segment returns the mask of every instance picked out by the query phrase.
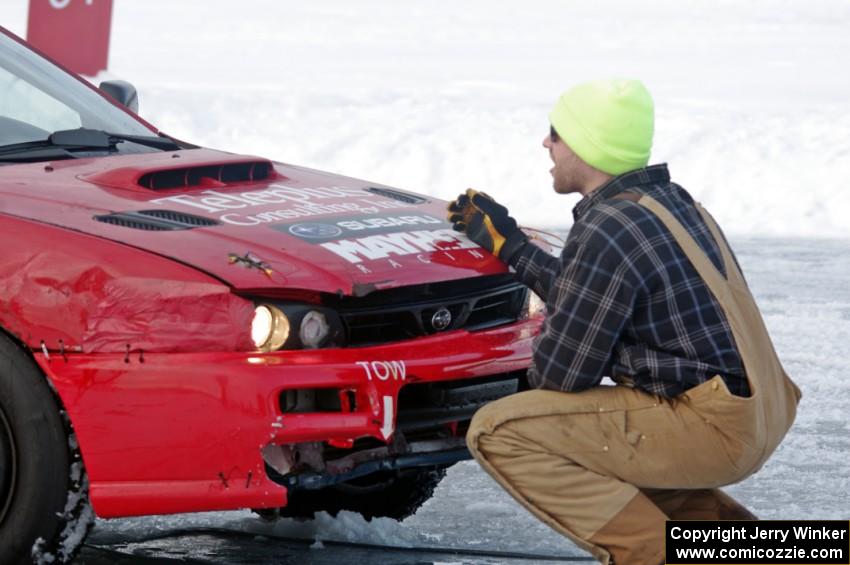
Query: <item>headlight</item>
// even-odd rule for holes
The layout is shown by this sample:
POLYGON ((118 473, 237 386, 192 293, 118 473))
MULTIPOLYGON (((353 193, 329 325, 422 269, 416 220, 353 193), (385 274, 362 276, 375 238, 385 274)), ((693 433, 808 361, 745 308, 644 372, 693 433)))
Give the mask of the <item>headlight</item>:
POLYGON ((259 349, 265 351, 273 351, 278 349, 285 343, 289 336, 290 330, 290 324, 288 319, 284 313, 274 306, 266 305, 261 305, 256 307, 252 323, 251 334, 254 345, 259 349))
POLYGON ((529 290, 528 295, 529 296, 526 309, 525 317, 528 319, 545 315, 546 311, 546 306, 544 301, 535 293, 529 290))
POLYGON ((324 314, 315 310, 311 310, 303 318, 301 322, 299 334, 300 339, 303 345, 308 348, 318 348, 328 335, 330 331, 330 327, 324 314))

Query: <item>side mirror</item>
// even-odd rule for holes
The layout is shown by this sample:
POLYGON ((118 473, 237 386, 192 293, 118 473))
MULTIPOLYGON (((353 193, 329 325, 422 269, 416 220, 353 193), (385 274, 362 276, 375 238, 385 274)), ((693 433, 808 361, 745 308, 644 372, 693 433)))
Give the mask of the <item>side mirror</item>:
POLYGON ((136 88, 128 82, 121 80, 102 81, 99 86, 100 90, 135 113, 138 113, 139 107, 138 96, 136 88))

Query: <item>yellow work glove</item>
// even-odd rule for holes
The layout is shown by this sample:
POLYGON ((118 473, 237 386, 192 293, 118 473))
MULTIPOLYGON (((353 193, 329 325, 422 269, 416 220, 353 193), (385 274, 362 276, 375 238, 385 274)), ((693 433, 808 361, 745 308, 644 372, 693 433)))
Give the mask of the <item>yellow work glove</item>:
POLYGON ((469 238, 501 259, 506 262, 527 242, 527 236, 518 228, 516 220, 508 215, 507 209, 493 200, 490 196, 472 189, 469 189, 448 205, 448 221, 453 224, 454 230, 466 233, 469 238))

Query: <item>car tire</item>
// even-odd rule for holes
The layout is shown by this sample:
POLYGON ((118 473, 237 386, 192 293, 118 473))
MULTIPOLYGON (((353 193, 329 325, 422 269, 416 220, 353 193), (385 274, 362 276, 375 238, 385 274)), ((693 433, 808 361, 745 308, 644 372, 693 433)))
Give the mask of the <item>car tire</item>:
POLYGON ((93 522, 93 514, 88 501, 88 484, 74 436, 47 381, 34 363, 19 346, 5 335, 0 334, 0 563, 69 563, 75 556, 93 522))
POLYGON ((344 510, 360 513, 367 520, 379 517, 387 517, 400 521, 414 514, 433 494, 436 487, 446 474, 446 468, 428 468, 424 469, 410 469, 371 475, 352 482, 312 491, 297 491, 289 494, 287 506, 274 511, 265 510, 257 511, 262 519, 272 520, 278 517, 313 518, 316 512, 324 511, 333 516, 344 510))

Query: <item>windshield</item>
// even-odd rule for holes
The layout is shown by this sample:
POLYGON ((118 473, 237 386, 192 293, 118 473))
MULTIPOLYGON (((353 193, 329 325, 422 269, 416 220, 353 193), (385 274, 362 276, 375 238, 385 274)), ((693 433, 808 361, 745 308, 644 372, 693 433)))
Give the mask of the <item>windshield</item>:
MULTIPOLYGON (((12 144, 44 140, 53 132, 81 127, 128 135, 151 136, 155 133, 61 69, 31 51, 4 33, 0 32, 0 146, 12 144)), ((155 151, 151 148, 125 142, 115 150, 123 153, 155 151)))

